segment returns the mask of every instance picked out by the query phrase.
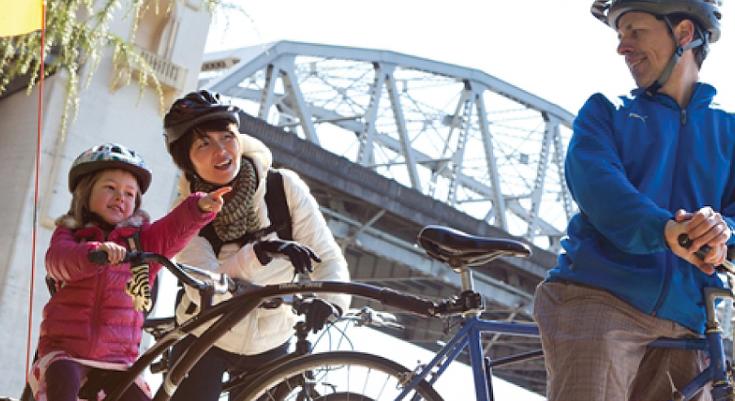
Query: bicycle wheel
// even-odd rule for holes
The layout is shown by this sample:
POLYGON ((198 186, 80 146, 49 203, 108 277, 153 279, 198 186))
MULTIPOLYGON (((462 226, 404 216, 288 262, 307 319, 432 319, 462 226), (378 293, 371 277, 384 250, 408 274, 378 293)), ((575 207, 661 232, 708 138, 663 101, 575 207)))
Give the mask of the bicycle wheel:
MULTIPOLYGON (((301 401, 305 400, 322 401, 381 401, 394 400, 414 376, 411 370, 395 362, 379 356, 353 351, 334 351, 303 356, 286 362, 272 369, 258 378, 257 383, 252 383, 235 401, 301 401)), ((440 395, 424 380, 403 399, 408 400, 443 401, 440 395)))
POLYGON ((346 392, 347 393, 337 393, 329 394, 325 396, 317 398, 316 400, 323 401, 375 401, 368 397, 358 394, 346 392))

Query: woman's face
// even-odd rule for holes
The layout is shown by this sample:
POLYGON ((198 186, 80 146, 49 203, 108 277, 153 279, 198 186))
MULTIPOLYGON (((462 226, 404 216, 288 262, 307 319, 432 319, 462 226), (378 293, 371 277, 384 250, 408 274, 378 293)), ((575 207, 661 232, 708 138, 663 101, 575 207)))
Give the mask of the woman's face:
POLYGON ((224 185, 230 183, 239 172, 241 160, 240 144, 235 134, 229 131, 208 131, 194 140, 189 151, 189 156, 196 173, 204 180, 212 184, 219 185, 224 185))
POLYGON ((127 171, 116 169, 102 170, 93 186, 90 194, 89 203, 89 210, 96 214, 108 224, 115 225, 130 217, 135 210, 135 205, 136 197, 139 191, 138 183, 135 177, 127 171))

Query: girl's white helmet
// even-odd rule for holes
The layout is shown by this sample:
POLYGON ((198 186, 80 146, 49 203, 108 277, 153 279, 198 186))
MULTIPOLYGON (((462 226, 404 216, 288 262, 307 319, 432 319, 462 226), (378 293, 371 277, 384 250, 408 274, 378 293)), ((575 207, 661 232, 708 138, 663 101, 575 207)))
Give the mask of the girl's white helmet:
POLYGON ((82 177, 91 173, 106 169, 122 169, 128 171, 136 177, 142 194, 145 193, 151 182, 152 178, 152 174, 150 170, 145 164, 142 158, 134 150, 126 148, 125 146, 113 143, 107 143, 101 145, 95 146, 82 152, 74 161, 68 175, 68 183, 70 192, 73 192, 82 177))

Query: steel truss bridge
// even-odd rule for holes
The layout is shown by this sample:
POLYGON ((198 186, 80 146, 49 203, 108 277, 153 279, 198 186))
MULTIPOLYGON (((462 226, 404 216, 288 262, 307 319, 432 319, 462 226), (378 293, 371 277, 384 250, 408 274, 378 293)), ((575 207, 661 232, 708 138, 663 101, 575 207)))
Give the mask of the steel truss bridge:
MULTIPOLYGON (((487 317, 504 320, 530 320, 533 289, 554 262, 564 228, 575 207, 563 179, 563 160, 574 116, 559 106, 478 70, 388 51, 353 48, 286 41, 206 55, 200 80, 201 86, 218 92, 260 120, 244 116, 242 130, 261 139, 272 149, 276 164, 296 170, 309 184, 348 259, 353 279, 432 297, 445 297, 457 292, 459 277, 447 267, 428 259, 415 244, 416 233, 426 224, 445 224, 473 234, 523 239, 534 246, 534 256, 527 260, 503 259, 475 269, 475 287, 487 300, 487 317)), ((453 328, 436 321, 424 321, 404 315, 405 330, 389 333, 431 349, 453 328)), ((540 393, 544 390, 545 372, 541 361, 520 363, 494 372, 499 376, 540 393)), ((537 340, 493 335, 485 339, 485 347, 496 357, 539 347, 537 340)))

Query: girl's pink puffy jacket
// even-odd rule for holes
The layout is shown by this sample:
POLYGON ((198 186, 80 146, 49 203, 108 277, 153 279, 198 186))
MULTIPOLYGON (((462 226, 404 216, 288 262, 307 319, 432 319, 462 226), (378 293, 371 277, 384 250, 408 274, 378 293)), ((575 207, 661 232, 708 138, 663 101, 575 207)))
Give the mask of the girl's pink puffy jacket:
MULTIPOLYGON (((63 351, 74 357, 99 361, 130 364, 137 358, 142 332, 143 314, 134 310, 131 297, 125 292, 125 284, 131 277, 130 264, 110 265, 95 265, 88 260, 88 253, 96 248, 101 241, 112 241, 127 247, 127 239, 139 230, 142 251, 155 252, 170 258, 180 251, 193 236, 215 217, 215 213, 202 213, 196 202, 206 194, 194 193, 166 216, 151 224, 143 213, 137 213, 124 225, 118 225, 105 239, 103 231, 96 226, 88 226, 73 230, 74 222, 59 225, 54 232, 46 256, 46 273, 61 285, 44 308, 39 345, 39 357, 54 351, 63 351)), ((161 265, 151 265, 151 286, 156 273, 161 269, 161 265)))

